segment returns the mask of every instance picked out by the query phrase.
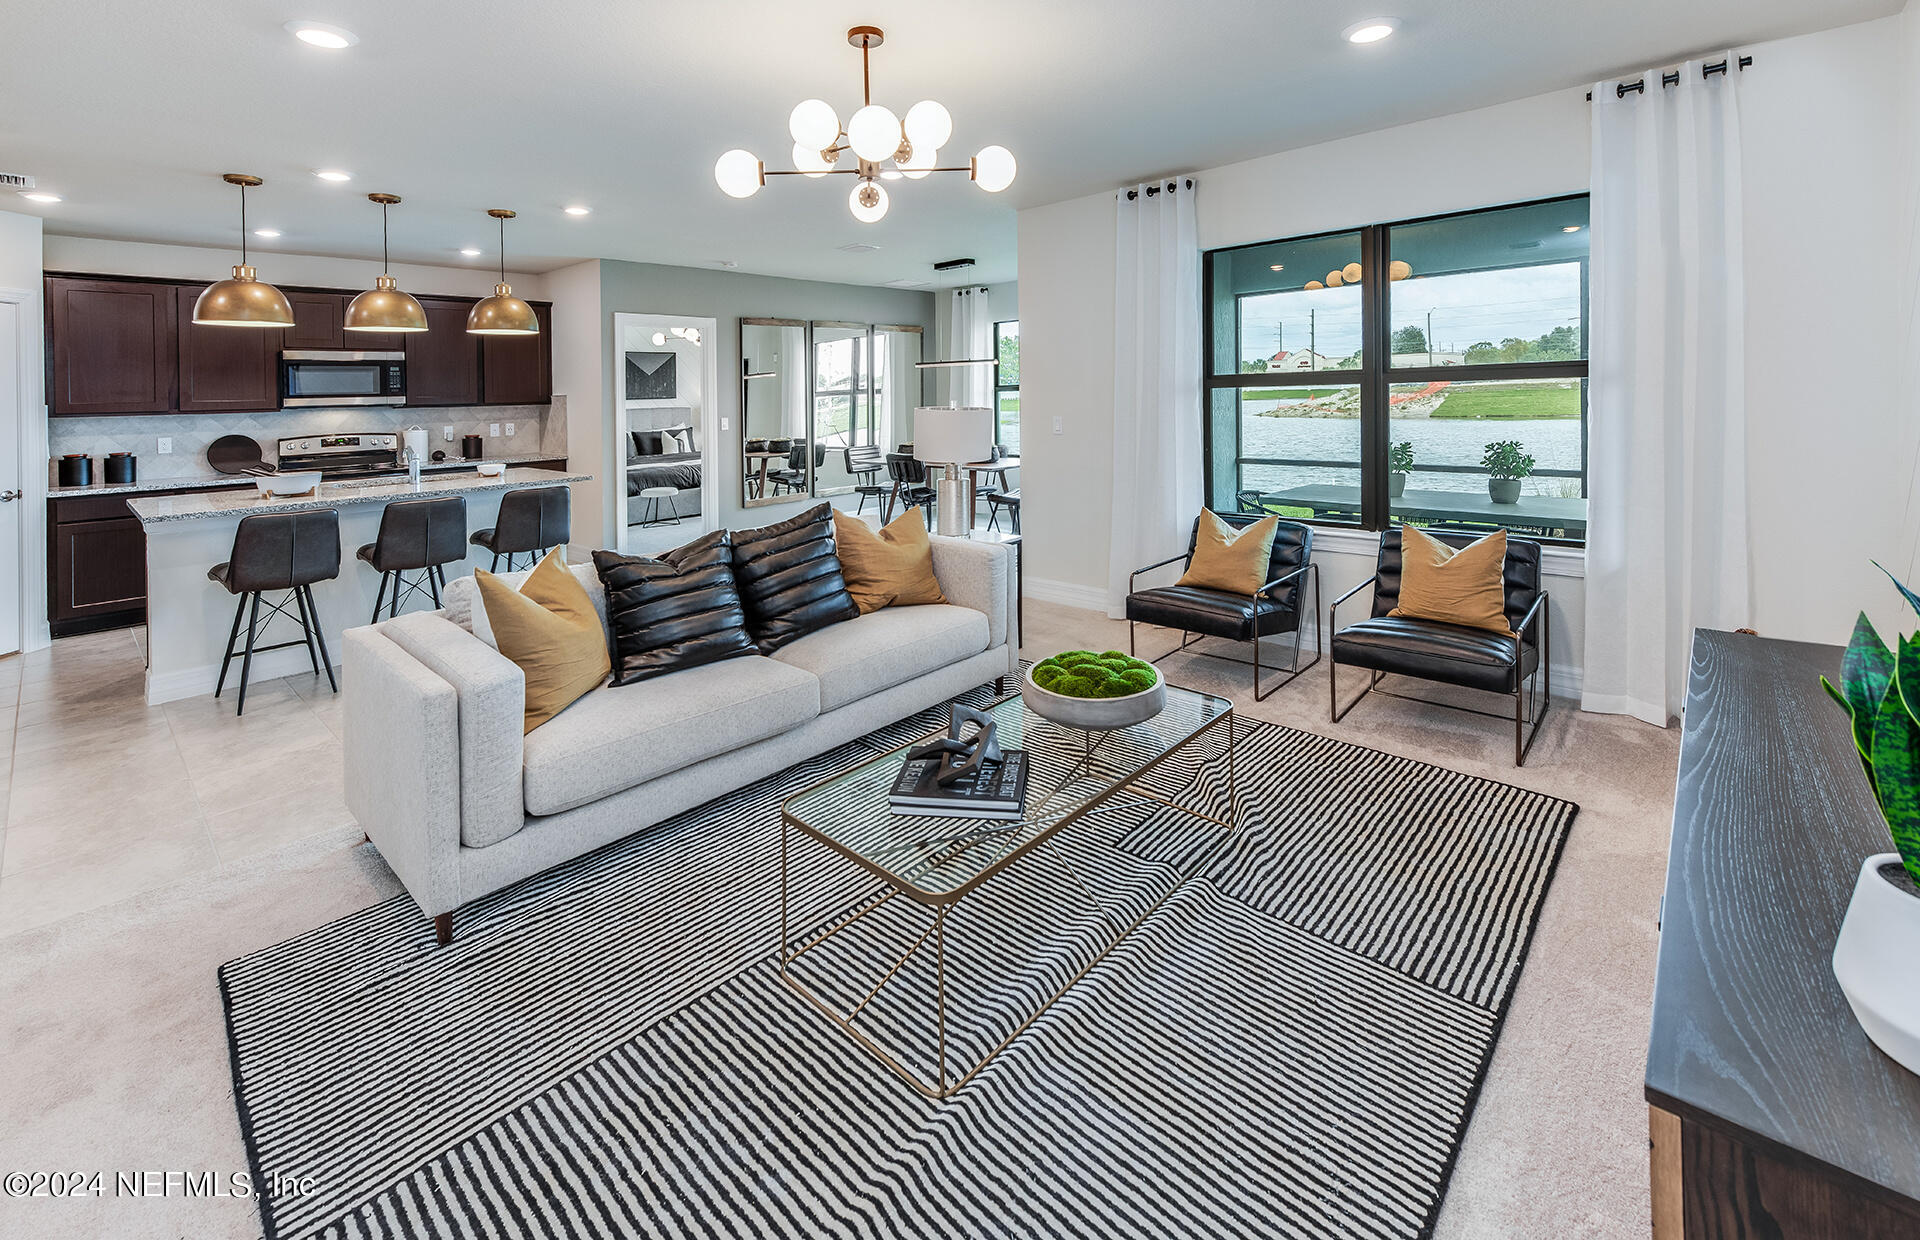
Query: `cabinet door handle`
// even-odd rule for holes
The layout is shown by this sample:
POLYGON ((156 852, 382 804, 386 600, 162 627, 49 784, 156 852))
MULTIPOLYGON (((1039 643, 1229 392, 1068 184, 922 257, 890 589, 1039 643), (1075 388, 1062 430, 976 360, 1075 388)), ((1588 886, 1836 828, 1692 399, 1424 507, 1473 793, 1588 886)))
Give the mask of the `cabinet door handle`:
POLYGON ((20 490, 12 489, 10 490, 0 491, 0 503, 11 502, 20 499, 24 493, 20 490))

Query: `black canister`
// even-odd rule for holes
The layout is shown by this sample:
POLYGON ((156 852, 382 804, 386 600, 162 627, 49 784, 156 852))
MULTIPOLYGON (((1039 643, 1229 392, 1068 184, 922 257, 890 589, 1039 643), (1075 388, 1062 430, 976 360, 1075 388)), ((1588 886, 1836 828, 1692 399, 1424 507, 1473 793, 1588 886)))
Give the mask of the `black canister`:
POLYGON ((462 440, 462 455, 464 459, 477 460, 483 456, 483 438, 478 435, 465 435, 462 440))
POLYGON ((106 457, 104 463, 104 480, 107 485, 130 485, 136 483, 137 465, 137 458, 130 452, 113 452, 106 457))
POLYGON ((67 454, 60 458, 58 465, 58 482, 61 487, 75 487, 92 485, 92 458, 85 454, 67 454))

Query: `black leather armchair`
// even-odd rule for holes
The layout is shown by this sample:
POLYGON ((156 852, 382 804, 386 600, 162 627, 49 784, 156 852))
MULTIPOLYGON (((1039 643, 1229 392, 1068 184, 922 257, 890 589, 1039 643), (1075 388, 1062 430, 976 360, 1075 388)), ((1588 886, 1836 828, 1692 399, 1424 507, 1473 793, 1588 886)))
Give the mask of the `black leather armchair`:
MULTIPOLYGON (((1541 548, 1538 542, 1509 538, 1503 577, 1505 614, 1514 636, 1505 636, 1483 629, 1389 615, 1399 599, 1402 566, 1401 529, 1383 531, 1375 575, 1335 600, 1329 609, 1330 655, 1330 718, 1337 723, 1371 691, 1504 719, 1506 715, 1394 693, 1378 687, 1385 675, 1400 675, 1512 696, 1516 766, 1522 766, 1551 700, 1550 631, 1547 622, 1548 595, 1541 588, 1541 548), (1337 624, 1337 608, 1366 587, 1374 587, 1371 615, 1342 629, 1337 624), (1336 674, 1341 664, 1368 670, 1368 685, 1359 696, 1342 708, 1336 674)), ((1457 549, 1469 545, 1477 535, 1427 531, 1432 537, 1457 549)))
MULTIPOLYGON (((1196 518, 1186 553, 1142 568, 1130 574, 1126 612, 1129 625, 1129 653, 1135 652, 1134 626, 1136 622, 1182 629, 1181 646, 1152 662, 1188 650, 1191 634, 1251 643, 1255 700, 1262 700, 1320 661, 1321 645, 1317 628, 1314 660, 1301 665, 1302 617, 1316 613, 1321 599, 1317 565, 1311 564, 1312 530, 1307 524, 1279 521, 1263 585, 1248 595, 1184 586, 1136 590, 1139 576, 1177 562, 1192 563, 1199 522, 1196 518), (1261 637, 1293 633, 1293 653, 1286 677, 1261 691, 1261 637), (1313 612, 1302 610, 1308 583, 1313 590, 1313 612)), ((1262 518, 1250 515, 1218 514, 1221 520, 1241 528, 1262 518)), ((1191 653, 1238 663, 1247 661, 1196 649, 1191 653)))

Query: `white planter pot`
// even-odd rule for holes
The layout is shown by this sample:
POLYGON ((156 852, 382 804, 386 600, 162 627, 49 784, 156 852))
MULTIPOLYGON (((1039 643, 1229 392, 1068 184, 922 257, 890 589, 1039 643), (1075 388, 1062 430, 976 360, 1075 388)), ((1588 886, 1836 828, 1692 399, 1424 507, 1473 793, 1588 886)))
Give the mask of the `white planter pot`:
POLYGON ((1915 986, 1914 962, 1920 950, 1920 897, 1913 894, 1897 853, 1884 853, 1865 859, 1834 948, 1833 970, 1859 1024, 1878 1048, 1911 1072, 1920 1074, 1920 987, 1915 986), (1893 877, 1882 876, 1883 866, 1892 868, 1893 877))
POLYGON ((1117 730, 1152 718, 1166 707, 1166 683, 1156 670, 1156 681, 1150 689, 1122 697, 1098 699, 1084 699, 1057 694, 1042 688, 1034 682, 1030 667, 1023 678, 1021 694, 1027 708, 1054 722, 1090 731, 1117 730))

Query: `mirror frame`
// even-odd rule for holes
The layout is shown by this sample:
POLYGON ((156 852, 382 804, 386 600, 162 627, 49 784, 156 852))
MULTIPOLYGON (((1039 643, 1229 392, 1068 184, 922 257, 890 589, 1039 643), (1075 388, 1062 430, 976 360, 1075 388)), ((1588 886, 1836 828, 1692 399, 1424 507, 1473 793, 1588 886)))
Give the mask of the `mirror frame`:
POLYGON ((809 443, 812 436, 813 410, 812 322, 805 320, 783 318, 743 317, 738 320, 737 338, 739 370, 739 442, 741 449, 739 477, 741 508, 754 508, 806 502, 812 498, 812 472, 809 460, 808 490, 787 495, 754 497, 748 483, 745 445, 749 437, 748 357, 745 340, 746 329, 751 326, 796 327, 802 329, 802 350, 807 371, 805 380, 808 401, 807 420, 809 443))
MULTIPOLYGON (((816 321, 812 327, 862 329, 866 332, 868 364, 866 394, 870 402, 877 400, 878 394, 873 382, 876 369, 873 363, 879 334, 885 332, 911 334, 922 337, 921 360, 924 360, 926 327, 916 324, 870 323, 837 321, 816 321)), ((810 495, 817 499, 855 493, 853 485, 822 489, 810 463, 810 495)), ((926 403, 927 373, 916 366, 915 371, 921 391, 915 395, 914 404, 916 408, 926 403)), ((884 453, 894 451, 894 445, 878 445, 884 453)), ((815 360, 813 344, 810 339, 809 364, 815 360)), ((809 438, 813 438, 812 411, 810 407, 809 438)))

